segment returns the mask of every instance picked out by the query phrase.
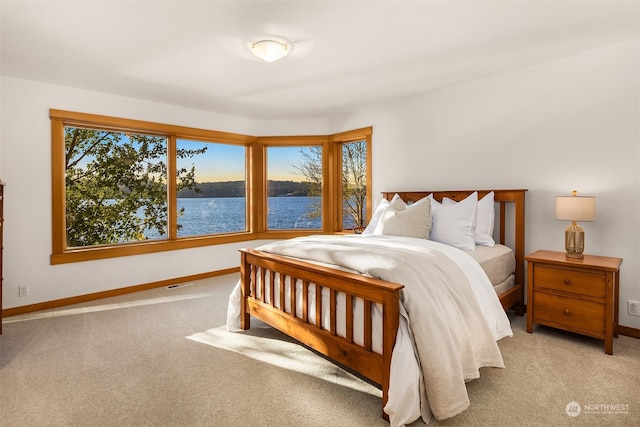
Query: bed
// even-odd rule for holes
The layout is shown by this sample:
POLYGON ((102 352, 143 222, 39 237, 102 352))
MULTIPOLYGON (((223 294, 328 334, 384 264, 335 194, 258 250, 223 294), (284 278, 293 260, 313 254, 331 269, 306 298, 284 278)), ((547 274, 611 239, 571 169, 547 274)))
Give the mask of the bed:
MULTIPOLYGON (((432 351, 423 349, 423 340, 438 341, 450 320, 436 321, 433 314, 428 322, 420 323, 423 316, 412 315, 410 323, 406 306, 416 313, 416 301, 423 305, 433 297, 405 287, 414 274, 426 274, 411 267, 421 264, 423 258, 414 258, 414 251, 427 253, 439 265, 448 265, 438 270, 455 271, 447 263, 458 256, 461 265, 473 258, 464 273, 470 283, 472 274, 489 283, 480 291, 471 286, 474 296, 457 296, 464 307, 450 310, 474 312, 479 305, 477 316, 482 316, 487 322, 463 319, 469 335, 492 335, 479 344, 462 342, 461 347, 452 348, 445 359, 465 358, 467 353, 476 354, 470 374, 465 373, 464 382, 478 377, 477 368, 487 366, 504 367, 495 341, 510 334, 510 327, 504 325, 504 310, 513 309, 518 316, 524 314, 524 240, 525 190, 467 190, 451 191, 383 192, 383 203, 392 204, 399 198, 416 212, 418 205, 431 197, 430 206, 447 206, 466 203, 473 196, 478 204, 491 196, 492 224, 490 229, 495 230, 495 246, 501 254, 477 245, 475 250, 461 251, 446 244, 410 237, 380 236, 369 225, 362 235, 338 236, 312 236, 260 248, 241 250, 241 280, 230 300, 228 317, 236 317, 241 331, 249 328, 252 315, 331 359, 340 365, 380 385, 382 392, 382 415, 394 425, 402 425, 416 419, 416 413, 428 422, 434 405, 436 418, 448 418, 467 408, 465 383, 451 385, 455 390, 446 390, 450 385, 425 372, 432 362, 428 354, 441 352, 440 346, 432 351), (418 378, 413 378, 413 371, 403 365, 407 356, 400 348, 420 355, 416 364, 418 378), (433 401, 438 399, 463 393, 458 400, 441 404, 433 401), (419 389, 420 395, 409 398, 404 394, 403 388, 419 389), (435 337, 419 337, 430 327, 435 337), (398 269, 393 266, 408 259, 410 264, 398 269), (483 306, 497 305, 502 317, 494 310, 483 306), (485 330, 476 325, 492 322, 485 330), (358 259, 350 265, 342 259, 358 259), (489 348, 486 340, 491 340, 496 348, 489 348), (362 261, 370 265, 360 269, 362 261), (479 302, 467 306, 467 300, 479 302), (412 251, 405 250, 408 241, 412 251), (492 295, 486 296, 487 285, 492 295), (395 276, 386 273, 395 269, 395 276)), ((433 313, 449 303, 439 303, 428 310, 433 313)), ((436 372, 449 370, 450 366, 433 366, 436 372)), ((449 328, 447 335, 463 329, 456 325, 449 328)), ((374 226, 380 205, 372 217, 370 225, 374 226)), ((451 318, 451 313, 444 313, 443 318, 451 318)), ((467 370, 464 360, 459 363, 467 370)), ((230 319, 227 327, 233 329, 230 319)))

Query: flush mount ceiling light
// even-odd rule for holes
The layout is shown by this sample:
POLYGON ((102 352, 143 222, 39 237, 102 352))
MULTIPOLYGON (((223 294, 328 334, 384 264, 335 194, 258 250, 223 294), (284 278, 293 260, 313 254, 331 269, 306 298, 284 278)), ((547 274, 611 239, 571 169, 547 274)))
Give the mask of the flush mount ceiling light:
POLYGON ((273 62, 278 60, 284 57, 288 54, 288 45, 274 40, 262 40, 252 44, 251 49, 252 54, 261 59, 268 62, 273 62))

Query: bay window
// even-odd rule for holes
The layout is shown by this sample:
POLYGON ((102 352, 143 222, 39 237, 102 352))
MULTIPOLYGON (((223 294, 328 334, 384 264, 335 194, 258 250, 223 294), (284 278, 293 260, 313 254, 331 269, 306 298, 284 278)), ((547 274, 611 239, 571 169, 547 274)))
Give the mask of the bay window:
POLYGON ((264 238, 285 238, 311 232, 330 233, 353 229, 366 225, 371 205, 370 182, 371 127, 328 136, 274 137, 259 137, 51 109, 50 114, 52 129, 52 250, 51 263, 55 264, 163 251, 264 238))

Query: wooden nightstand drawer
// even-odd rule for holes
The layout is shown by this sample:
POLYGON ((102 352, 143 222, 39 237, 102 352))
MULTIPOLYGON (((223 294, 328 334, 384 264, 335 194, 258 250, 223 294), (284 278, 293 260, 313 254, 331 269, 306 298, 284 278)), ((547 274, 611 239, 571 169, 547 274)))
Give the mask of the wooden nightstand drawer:
POLYGON ((540 292, 534 294, 533 310, 534 308, 534 322, 543 324, 585 334, 590 335, 596 338, 603 338, 605 335, 605 305, 588 301, 584 301, 540 292))
POLYGON ((534 267, 534 282, 536 287, 546 288, 583 295, 592 296, 598 298, 605 298, 605 293, 606 275, 601 272, 591 272, 552 267, 536 264, 534 267))

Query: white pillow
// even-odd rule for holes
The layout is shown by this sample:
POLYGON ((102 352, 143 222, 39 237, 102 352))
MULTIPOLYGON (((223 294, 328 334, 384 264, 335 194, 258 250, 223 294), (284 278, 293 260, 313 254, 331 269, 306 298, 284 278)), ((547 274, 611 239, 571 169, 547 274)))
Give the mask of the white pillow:
MULTIPOLYGON (((491 247, 495 247, 495 241, 493 237, 495 218, 494 191, 488 193, 477 202, 477 216, 475 230, 475 241, 476 245, 491 247)), ((443 204, 448 205, 456 204, 458 202, 445 197, 443 200, 443 204)))
POLYGON ((482 246, 495 247, 495 242, 493 236, 495 221, 495 211, 494 192, 492 191, 488 193, 478 201, 478 209, 476 227, 476 244, 482 246))
POLYGON ((431 227, 431 204, 429 198, 424 198, 408 206, 401 198, 394 198, 382 214, 377 224, 373 234, 378 235, 393 235, 429 239, 431 227))
MULTIPOLYGON (((361 234, 373 234, 374 231, 380 219, 380 218, 387 209, 391 202, 386 199, 382 199, 376 208, 369 223, 365 229, 361 234)), ((399 194, 395 194, 391 201, 393 201, 400 198, 399 194)))
POLYGON ((431 240, 450 245, 463 250, 475 250, 475 229, 477 217, 477 192, 475 192, 463 200, 457 203, 449 203, 444 199, 442 204, 431 198, 432 218, 432 227, 430 235, 431 240))

